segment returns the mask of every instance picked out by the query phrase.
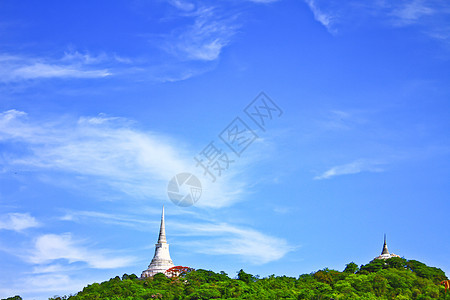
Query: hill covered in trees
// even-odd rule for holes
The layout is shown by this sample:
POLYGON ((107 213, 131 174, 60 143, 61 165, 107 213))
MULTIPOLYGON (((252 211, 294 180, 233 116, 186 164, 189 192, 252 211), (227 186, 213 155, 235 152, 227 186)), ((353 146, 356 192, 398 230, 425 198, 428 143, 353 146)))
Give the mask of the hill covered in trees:
POLYGON ((230 278, 225 272, 217 273, 201 269, 188 271, 172 278, 168 278, 162 274, 143 280, 132 274, 113 278, 100 284, 96 283, 89 285, 76 295, 50 298, 50 300, 88 300, 101 299, 116 300, 149 299, 340 299, 445 299, 445 288, 440 283, 448 278, 441 269, 427 266, 419 261, 395 257, 387 260, 374 260, 367 264, 360 267, 354 263, 349 263, 343 271, 325 269, 309 274, 300 275, 298 278, 272 275, 263 279, 240 270, 235 279, 230 278))

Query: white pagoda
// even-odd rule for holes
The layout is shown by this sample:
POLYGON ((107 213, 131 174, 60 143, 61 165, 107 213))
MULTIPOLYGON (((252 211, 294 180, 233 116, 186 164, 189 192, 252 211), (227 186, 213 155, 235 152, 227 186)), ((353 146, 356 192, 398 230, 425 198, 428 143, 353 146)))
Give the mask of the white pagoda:
POLYGON ((157 243, 155 245, 155 253, 153 258, 150 264, 147 269, 142 272, 141 278, 151 277, 158 273, 165 273, 169 268, 175 267, 171 259, 169 251, 169 244, 167 243, 165 231, 164 206, 162 212, 161 222, 159 236, 157 243))
POLYGON ((386 241, 386 233, 384 236, 384 243, 382 252, 380 256, 374 258, 377 259, 388 259, 392 257, 400 257, 400 256, 389 252, 386 241))

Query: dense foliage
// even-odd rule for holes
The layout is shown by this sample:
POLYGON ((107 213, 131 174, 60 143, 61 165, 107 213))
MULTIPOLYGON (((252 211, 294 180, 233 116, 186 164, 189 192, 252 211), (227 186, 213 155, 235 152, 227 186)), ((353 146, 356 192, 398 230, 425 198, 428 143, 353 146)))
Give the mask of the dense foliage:
POLYGON ((148 299, 340 299, 444 299, 445 293, 444 286, 439 283, 447 278, 444 272, 437 268, 429 267, 418 261, 399 258, 392 258, 387 260, 374 260, 367 264, 359 267, 353 262, 348 264, 342 272, 334 270, 325 269, 309 274, 302 275, 297 278, 282 276, 277 277, 273 275, 265 278, 259 278, 240 270, 235 279, 231 279, 225 272, 217 273, 205 270, 194 270, 173 278, 168 278, 162 274, 158 274, 153 277, 142 280, 133 274, 113 278, 100 284, 96 283, 89 285, 76 295, 51 298, 50 300, 68 299, 73 300, 89 300, 100 299, 117 300, 148 299))

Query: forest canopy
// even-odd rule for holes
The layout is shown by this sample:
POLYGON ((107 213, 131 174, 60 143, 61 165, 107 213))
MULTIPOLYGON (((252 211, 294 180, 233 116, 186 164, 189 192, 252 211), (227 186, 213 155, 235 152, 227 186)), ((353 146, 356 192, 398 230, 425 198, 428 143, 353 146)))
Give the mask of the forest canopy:
POLYGON ((149 278, 141 279, 134 274, 119 276, 104 282, 91 284, 75 295, 49 298, 52 300, 60 300, 64 299, 77 300, 107 299, 112 300, 155 299, 282 299, 445 299, 445 290, 441 282, 448 279, 441 269, 428 266, 416 260, 407 260, 403 258, 395 257, 386 260, 375 259, 367 264, 359 266, 353 262, 348 263, 343 271, 332 270, 327 268, 308 274, 302 274, 298 278, 272 275, 264 278, 247 273, 241 269, 233 279, 224 272, 217 272, 200 269, 196 270, 192 269, 170 279, 161 273, 149 278))

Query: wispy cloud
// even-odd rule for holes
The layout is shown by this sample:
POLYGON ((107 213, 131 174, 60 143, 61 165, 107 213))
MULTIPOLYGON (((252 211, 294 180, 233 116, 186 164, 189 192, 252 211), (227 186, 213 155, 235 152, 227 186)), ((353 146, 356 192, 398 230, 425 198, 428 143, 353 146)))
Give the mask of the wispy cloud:
POLYGON ((280 237, 276 237, 265 234, 253 229, 247 228, 240 228, 236 226, 224 223, 201 223, 199 224, 190 224, 183 228, 189 228, 189 234, 199 236, 210 236, 205 240, 187 243, 186 246, 194 249, 192 250, 200 253, 212 255, 233 255, 244 261, 256 264, 262 264, 278 260, 285 256, 288 252, 292 251, 296 248, 288 244, 286 240, 280 237))
POLYGON ((367 121, 364 115, 366 112, 361 111, 349 110, 332 110, 324 113, 323 117, 318 119, 316 122, 322 128, 326 130, 347 130, 352 129, 359 125, 366 123, 367 121))
POLYGON ((105 77, 111 75, 107 70, 82 70, 74 66, 68 66, 51 64, 39 63, 33 63, 33 64, 24 66, 20 66, 11 70, 9 70, 11 76, 7 80, 9 79, 11 81, 23 79, 50 78, 94 78, 105 77))
MULTIPOLYGON (((96 223, 100 223, 114 225, 124 226, 131 227, 135 229, 144 229, 148 227, 148 225, 160 225, 157 217, 154 222, 146 219, 140 219, 136 216, 109 213, 92 211, 74 211, 63 214, 59 219, 62 221, 80 222, 81 221, 85 222, 87 220, 95 220, 96 223)), ((161 211, 156 210, 158 215, 161 211)), ((145 211, 148 212, 148 210, 145 211)))
POLYGON ((196 6, 192 3, 187 1, 179 0, 169 0, 168 2, 173 6, 181 10, 186 11, 190 11, 194 9, 195 7, 196 6))
MULTIPOLYGON (((285 256, 288 252, 292 251, 296 248, 290 245, 283 237, 275 237, 250 228, 228 224, 222 221, 210 220, 200 220, 196 222, 182 222, 174 218, 166 218, 166 223, 171 232, 171 236, 183 236, 188 237, 195 241, 185 242, 178 240, 177 245, 182 246, 189 251, 211 255, 232 255, 243 261, 255 264, 262 264, 278 260, 285 256)), ((155 219, 156 221, 150 222, 138 215, 125 215, 107 214, 96 212, 84 212, 72 212, 62 219, 77 222, 83 217, 83 222, 89 222, 110 224, 112 222, 116 225, 137 228, 142 228, 144 223, 153 225, 156 234, 159 223, 159 215, 155 219)))
POLYGON ((38 275, 34 274, 31 276, 27 276, 23 278, 24 282, 23 283, 24 288, 22 288, 24 292, 20 294, 23 295, 28 292, 30 287, 32 287, 33 293, 40 292, 45 292, 48 298, 48 292, 65 292, 73 290, 74 291, 81 290, 86 284, 73 279, 68 274, 64 274, 40 274, 38 275))
POLYGON ((332 27, 331 28, 333 18, 330 14, 326 13, 325 13, 320 9, 315 0, 305 0, 306 4, 308 5, 314 16, 315 20, 322 24, 328 31, 333 32, 332 27))
MULTIPOLYGON (((171 9, 168 17, 171 19, 177 18, 183 25, 172 28, 167 32, 158 36, 160 37, 152 40, 153 44, 164 51, 167 56, 163 64, 156 63, 156 66, 149 66, 148 69, 152 80, 163 82, 172 82, 186 80, 193 77, 210 71, 215 68, 224 50, 232 44, 234 38, 245 21, 239 18, 242 14, 242 7, 240 2, 216 2, 207 4, 201 1, 191 0, 166 0, 172 7, 177 9, 175 14, 171 9)), ((247 0, 256 4, 267 4, 280 0, 247 0)))
POLYGON ((68 233, 64 234, 48 234, 42 235, 37 238, 33 249, 27 259, 34 264, 48 264, 62 259, 67 261, 68 263, 81 262, 86 263, 91 268, 103 269, 116 268, 127 266, 133 262, 133 258, 129 257, 114 257, 110 255, 106 255, 104 250, 93 250, 79 242, 73 239, 71 234, 68 233))
POLYGON ((59 273, 35 274, 21 274, 21 281, 16 281, 6 287, 6 286, 0 288, 0 294, 7 296, 20 294, 25 299, 48 299, 50 295, 67 294, 73 294, 81 290, 86 286, 95 282, 101 282, 105 278, 94 278, 91 276, 84 274, 81 276, 72 276, 64 272, 59 273))
POLYGON ((401 27, 414 26, 418 30, 421 35, 425 35, 433 39, 448 43, 450 40, 449 27, 450 29, 450 2, 443 0, 423 1, 425 0, 409 0, 407 1, 375 1, 374 5, 368 8, 372 14, 376 16, 386 24, 387 23, 394 27, 401 27))
MULTIPOLYGON (((61 234, 39 234, 24 242, 20 243, 20 246, 15 243, 6 248, 2 247, 2 251, 18 257, 27 265, 27 269, 20 274, 22 281, 11 281, 11 285, 1 287, 0 292, 3 296, 18 294, 25 296, 35 297, 42 293, 40 299, 47 299, 50 294, 55 292, 74 293, 88 284, 100 280, 86 277, 86 269, 115 269, 133 265, 136 261, 135 257, 128 255, 124 255, 122 251, 113 250, 96 247, 85 239, 75 239, 71 233, 61 234)), ((11 213, 0 218, 0 229, 7 229, 19 231, 27 228, 40 226, 39 222, 28 214, 11 213)), ((3 285, 5 285, 5 278, 3 278, 3 285)), ((24 237, 31 238, 28 234, 24 237)))
POLYGON ((111 182, 111 185, 125 192, 136 196, 153 195, 159 190, 159 197, 163 195, 166 182, 163 189, 154 187, 154 182, 168 180, 178 172, 187 168, 187 164, 165 137, 149 132, 141 132, 132 128, 128 120, 101 115, 94 117, 80 117, 78 121, 63 119, 54 122, 36 124, 28 119, 24 112, 11 110, 0 115, 0 140, 19 140, 26 143, 34 155, 22 156, 11 154, 8 164, 24 165, 51 170, 59 170, 106 179, 111 182))
POLYGON ((227 16, 222 13, 218 13, 218 9, 213 7, 202 7, 193 12, 183 17, 191 17, 194 23, 186 27, 175 29, 171 35, 166 38, 165 48, 168 52, 173 54, 182 60, 207 61, 213 61, 218 59, 223 48, 229 44, 238 27, 236 24, 236 16, 227 16))
POLYGON ((9 213, 0 217, 0 229, 16 231, 19 232, 29 228, 38 227, 40 226, 40 223, 33 217, 28 213, 9 213))
POLYGON ((407 2, 401 6, 394 8, 391 15, 395 17, 395 22, 397 25, 404 26, 409 25, 415 23, 419 21, 421 17, 434 14, 435 10, 426 5, 423 0, 413 0, 415 1, 407 2))
POLYGON ((64 57, 60 59, 53 59, 38 57, 27 57, 15 55, 0 54, 0 82, 14 82, 26 80, 52 78, 100 78, 113 75, 107 68, 96 68, 92 65, 99 62, 99 58, 93 57, 87 54, 83 55, 77 52, 73 53, 66 53, 64 57))
POLYGON ((392 25, 398 27, 415 26, 421 31, 419 32, 439 41, 449 43, 450 39, 449 28, 450 30, 450 2, 443 0, 428 1, 420 0, 412 0, 410 1, 402 2, 398 3, 394 2, 384 5, 384 10, 387 11, 387 17, 392 25))
MULTIPOLYGON (((158 82, 174 82, 186 80, 190 78, 194 77, 214 69, 215 65, 213 62, 199 63, 191 61, 178 61, 176 62, 172 62, 168 64, 152 66, 147 68, 150 75, 150 80, 158 82)), ((172 49, 173 45, 166 47, 166 50, 172 49)), ((183 55, 183 60, 185 60, 183 55)))
POLYGON ((271 3, 276 2, 281 0, 249 0, 250 2, 259 3, 263 3, 263 4, 267 3, 271 3))
POLYGON ((88 52, 81 52, 74 50, 65 51, 63 56, 60 60, 64 62, 72 64, 91 65, 95 65, 107 62, 130 63, 133 61, 127 57, 123 57, 116 55, 118 54, 109 55, 105 53, 101 53, 97 55, 94 55, 88 52))
MULTIPOLYGON (((3 158, 0 162, 5 168, 25 166, 36 169, 51 171, 64 171, 73 179, 73 187, 77 187, 77 175, 84 175, 92 181, 96 181, 139 199, 157 198, 167 200, 166 185, 172 177, 181 172, 190 172, 202 179, 202 170, 195 167, 194 160, 186 148, 179 145, 185 141, 176 141, 165 135, 134 129, 130 120, 102 115, 94 117, 81 117, 77 120, 63 118, 49 122, 35 123, 25 112, 10 110, 0 114, 0 141, 20 141, 26 152, 4 152, 3 158)), ((213 184, 208 180, 202 181, 203 193, 199 206, 222 207, 239 200, 244 191, 245 181, 236 177, 244 168, 235 168, 213 184)), ((54 184, 59 184, 60 180, 55 178, 54 184)))
POLYGON ((359 25, 370 23, 370 26, 376 26, 381 24, 395 27, 416 26, 419 32, 440 40, 449 40, 448 28, 450 27, 449 17, 450 13, 450 2, 443 0, 426 1, 422 0, 388 1, 384 0, 373 0, 359 3, 333 0, 329 1, 317 0, 304 0, 314 15, 315 19, 328 29, 332 33, 334 33, 345 24, 350 24, 352 28, 359 25))
POLYGON ((355 174, 363 172, 382 172, 384 168, 381 168, 382 163, 380 161, 361 159, 342 165, 335 166, 326 171, 320 175, 313 178, 317 180, 325 179, 329 179, 329 178, 342 175, 355 174))

